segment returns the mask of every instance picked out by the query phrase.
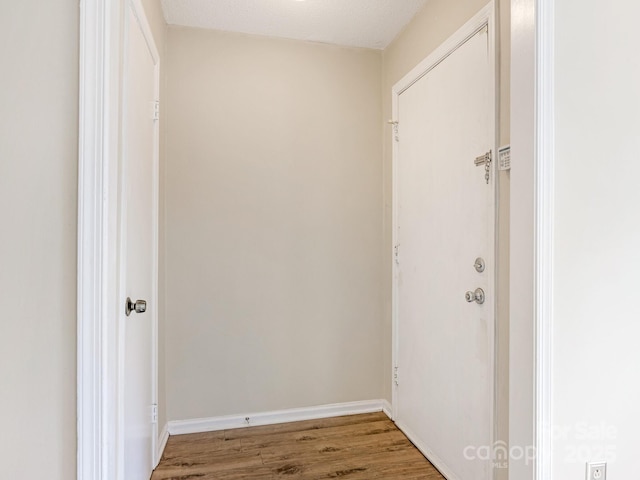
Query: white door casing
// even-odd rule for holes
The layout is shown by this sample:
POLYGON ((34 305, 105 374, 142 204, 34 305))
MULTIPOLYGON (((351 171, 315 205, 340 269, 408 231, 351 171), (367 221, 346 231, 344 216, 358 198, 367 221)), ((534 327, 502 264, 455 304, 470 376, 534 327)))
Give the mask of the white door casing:
POLYGON ((495 104, 495 53, 493 35, 493 7, 491 3, 393 88, 393 119, 399 122, 394 137, 394 221, 393 362, 394 370, 393 405, 395 422, 450 480, 487 480, 492 478, 492 464, 474 454, 478 448, 491 446, 494 438, 495 340, 495 167, 491 164, 490 181, 486 185, 484 167, 474 166, 474 159, 490 150, 496 151, 495 104), (466 303, 464 293, 481 287, 487 296, 484 305, 466 303), (485 258, 486 270, 480 274, 473 268, 476 257, 485 258))
POLYGON ((120 262, 120 323, 122 360, 119 380, 123 386, 122 417, 124 478, 128 480, 147 480, 156 464, 157 418, 153 408, 157 405, 157 337, 158 213, 158 113, 159 80, 158 57, 151 38, 142 21, 144 13, 136 8, 137 4, 130 1, 127 6, 124 34, 124 62, 122 90, 122 145, 120 171, 121 194, 120 198, 121 226, 119 258, 120 262), (128 296, 135 302, 138 298, 147 302, 146 311, 125 316, 125 300, 128 296))
POLYGON ((509 436, 510 448, 528 453, 510 458, 509 477, 525 480, 551 480, 553 428, 552 395, 552 339, 554 200, 554 83, 555 48, 554 0, 514 0, 511 4, 511 63, 510 78, 511 90, 510 121, 512 158, 510 206, 510 295, 509 436))
MULTIPOLYGON (((124 336, 121 319, 124 303, 119 253, 122 239, 122 153, 123 81, 126 44, 125 26, 130 10, 134 14, 153 59, 155 67, 153 90, 156 99, 159 89, 159 56, 140 0, 80 0, 79 174, 78 179, 78 364, 77 368, 78 424, 77 480, 125 480, 124 403, 124 336)), ((151 391, 155 399, 157 387, 157 316, 154 299, 148 299, 152 320, 151 391)), ((158 132, 156 124, 153 158, 153 182, 152 217, 157 220, 157 198, 158 132)), ((157 254, 155 238, 152 246, 155 269, 157 254)), ((156 272, 151 289, 156 292, 156 272)))

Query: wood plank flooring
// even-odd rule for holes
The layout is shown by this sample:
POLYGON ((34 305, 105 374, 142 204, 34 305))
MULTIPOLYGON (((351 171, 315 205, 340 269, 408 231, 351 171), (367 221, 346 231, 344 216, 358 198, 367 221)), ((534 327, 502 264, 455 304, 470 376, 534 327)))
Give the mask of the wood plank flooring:
POLYGON ((445 480, 439 473, 382 412, 324 419, 188 435, 171 436, 159 465, 152 475, 152 480, 233 480, 248 479, 272 480, 283 479, 313 480, 339 478, 346 480, 371 480, 375 479, 404 480, 445 480))

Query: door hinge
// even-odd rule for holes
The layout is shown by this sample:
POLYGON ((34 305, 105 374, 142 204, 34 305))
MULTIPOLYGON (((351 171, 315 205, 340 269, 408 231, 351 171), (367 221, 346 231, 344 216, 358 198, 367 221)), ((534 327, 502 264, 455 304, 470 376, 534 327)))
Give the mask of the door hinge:
POLYGON ((399 385, 399 376, 398 372, 399 368, 400 367, 396 366, 394 368, 394 375, 393 375, 395 387, 399 385))
POLYGON ((155 121, 159 120, 159 103, 161 103, 157 100, 152 102, 152 119, 155 121))
POLYGON ((394 139, 397 143, 399 140, 399 123, 398 121, 390 120, 388 122, 391 126, 392 124, 394 139))
POLYGON ((483 155, 476 157, 474 162, 476 166, 483 166, 484 164, 485 170, 485 179, 487 184, 489 184, 491 168, 492 158, 492 151, 490 150, 483 155))
POLYGON ((158 422, 158 405, 156 404, 152 404, 151 407, 151 421, 154 425, 155 424, 158 422))
POLYGON ((399 265, 399 244, 394 246, 394 255, 396 264, 399 265))

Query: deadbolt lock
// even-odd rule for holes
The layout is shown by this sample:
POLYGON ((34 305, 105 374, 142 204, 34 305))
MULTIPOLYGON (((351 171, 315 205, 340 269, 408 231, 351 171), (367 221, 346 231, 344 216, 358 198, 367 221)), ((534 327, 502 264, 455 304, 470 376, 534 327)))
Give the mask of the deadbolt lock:
POLYGON ((475 259, 474 267, 478 273, 480 273, 484 272, 485 268, 485 262, 483 258, 479 257, 475 259))
POLYGON ((465 295, 465 297, 466 301, 470 303, 475 302, 478 304, 483 304, 485 301, 485 294, 483 290, 484 289, 478 288, 474 291, 467 291, 465 295))

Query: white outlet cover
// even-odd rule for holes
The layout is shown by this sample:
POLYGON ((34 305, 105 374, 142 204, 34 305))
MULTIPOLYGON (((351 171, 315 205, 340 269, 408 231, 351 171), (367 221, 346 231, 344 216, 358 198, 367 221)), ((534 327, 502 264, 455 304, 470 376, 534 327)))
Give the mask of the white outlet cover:
POLYGON ((591 463, 587 463, 587 469, 586 480, 606 480, 606 462, 593 462, 591 463))

